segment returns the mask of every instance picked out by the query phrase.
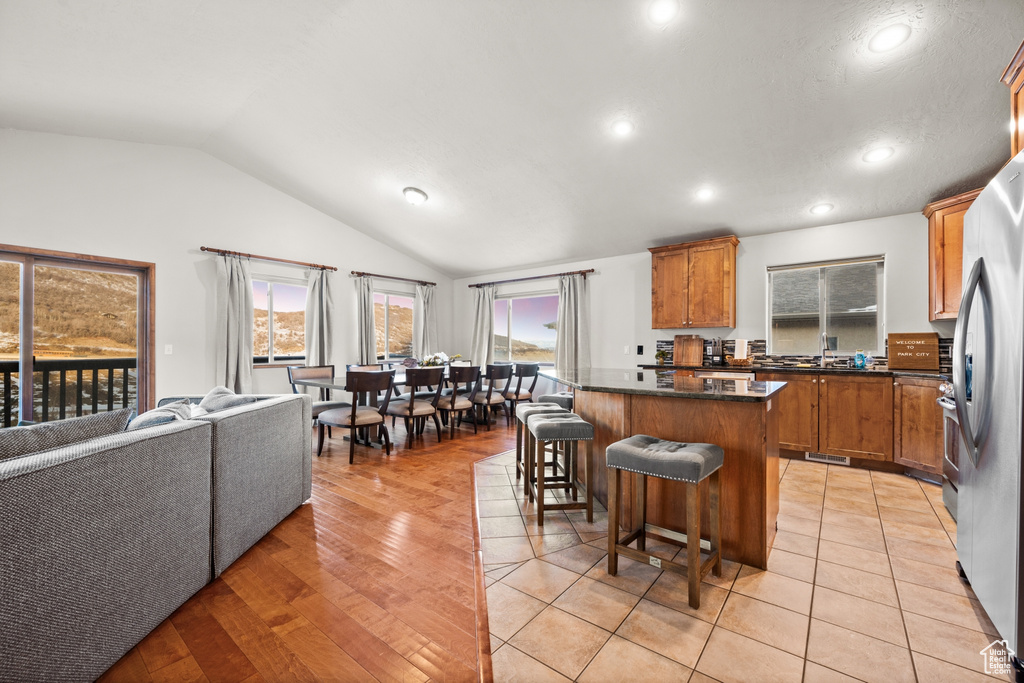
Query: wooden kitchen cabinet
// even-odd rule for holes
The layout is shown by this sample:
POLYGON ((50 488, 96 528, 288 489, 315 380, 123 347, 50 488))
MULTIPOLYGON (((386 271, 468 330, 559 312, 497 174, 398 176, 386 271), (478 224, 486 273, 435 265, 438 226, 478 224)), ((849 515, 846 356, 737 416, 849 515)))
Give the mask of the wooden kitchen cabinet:
POLYGON ((962 278, 962 248, 964 215, 982 190, 978 189, 929 204, 922 210, 929 223, 929 321, 956 319, 960 306, 962 278))
POLYGON ((893 458, 894 462, 935 474, 942 474, 943 446, 943 412, 935 400, 941 396, 940 386, 944 381, 937 379, 895 377, 894 381, 893 412, 894 429, 893 458))
POLYGON ((812 374, 772 372, 763 373, 757 372, 756 377, 757 381, 771 381, 786 382, 788 386, 777 396, 777 408, 779 415, 779 448, 803 452, 818 452, 819 415, 818 404, 819 399, 818 376, 812 374))
POLYGON ((871 460, 892 461, 893 452, 893 378, 855 375, 822 375, 819 379, 818 409, 819 413, 819 453, 871 460))
POLYGON ((734 236, 715 239, 651 248, 652 260, 652 329, 677 329, 695 327, 736 327, 736 247, 740 241, 734 236))
POLYGON ((1011 120, 1015 122, 1011 134, 1011 158, 1017 155, 1024 147, 1024 43, 1023 41, 1010 63, 1005 70, 1000 81, 1009 86, 1011 93, 1011 120))

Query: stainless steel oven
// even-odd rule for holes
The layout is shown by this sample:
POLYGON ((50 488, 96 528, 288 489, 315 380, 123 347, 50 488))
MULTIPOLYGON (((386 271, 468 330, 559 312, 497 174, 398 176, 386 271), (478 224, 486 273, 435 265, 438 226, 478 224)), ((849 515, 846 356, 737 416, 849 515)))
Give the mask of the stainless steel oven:
POLYGON ((943 502, 953 519, 957 520, 957 496, 960 483, 959 472, 959 460, 962 447, 962 438, 957 414, 955 401, 952 396, 943 396, 936 400, 943 410, 943 441, 944 445, 943 472, 943 502))

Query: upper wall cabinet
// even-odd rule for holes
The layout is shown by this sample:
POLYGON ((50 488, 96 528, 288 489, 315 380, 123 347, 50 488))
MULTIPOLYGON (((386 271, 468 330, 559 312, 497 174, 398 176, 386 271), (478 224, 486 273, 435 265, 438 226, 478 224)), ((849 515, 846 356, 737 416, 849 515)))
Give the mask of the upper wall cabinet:
POLYGON ((962 278, 962 247, 964 215, 981 191, 980 189, 935 202, 926 206, 923 211, 929 222, 929 321, 956 319, 960 305, 962 278))
POLYGON ((652 329, 675 329, 693 327, 736 327, 736 250, 739 240, 734 235, 722 238, 651 248, 652 258, 652 329))
POLYGON ((1014 124, 1011 133, 1011 158, 1017 155, 1024 147, 1024 44, 1023 42, 1004 72, 1001 81, 1009 87, 1011 92, 1011 120, 1014 124))

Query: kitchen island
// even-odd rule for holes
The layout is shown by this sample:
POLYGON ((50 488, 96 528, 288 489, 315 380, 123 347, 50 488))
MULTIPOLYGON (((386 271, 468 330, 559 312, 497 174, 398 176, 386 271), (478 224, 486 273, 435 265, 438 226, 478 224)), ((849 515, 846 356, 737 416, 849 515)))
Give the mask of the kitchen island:
MULTIPOLYGON (((779 486, 779 426, 776 396, 787 387, 785 383, 687 377, 672 371, 596 368, 579 371, 543 370, 541 375, 574 389, 574 411, 595 427, 595 471, 592 485, 596 498, 607 506, 607 469, 603 463, 606 446, 637 433, 674 441, 714 443, 725 449, 725 459, 721 472, 722 557, 764 569, 775 537, 779 486)), ((686 531, 686 498, 684 482, 648 478, 648 523, 682 533, 686 531)), ((624 524, 635 525, 632 478, 625 477, 622 493, 624 524)), ((702 503, 702 516, 708 513, 707 488, 702 503)))

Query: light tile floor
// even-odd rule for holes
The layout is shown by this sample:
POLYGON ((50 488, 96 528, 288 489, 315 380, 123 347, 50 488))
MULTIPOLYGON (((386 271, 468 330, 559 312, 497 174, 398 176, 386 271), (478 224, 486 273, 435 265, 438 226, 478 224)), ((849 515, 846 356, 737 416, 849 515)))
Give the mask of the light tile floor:
MULTIPOLYGON (((534 508, 515 485, 514 453, 508 452, 477 463, 476 472, 495 681, 620 681, 635 678, 674 681, 986 681, 981 650, 996 638, 995 631, 971 591, 955 574, 955 524, 942 504, 940 487, 905 476, 798 461, 781 460, 779 531, 766 571, 725 561, 722 578, 709 575, 702 585, 700 610, 690 609, 683 578, 622 557, 617 577, 606 574, 607 513, 599 505, 594 524, 587 524, 584 512, 549 512, 541 529, 534 508)), ((685 562, 685 552, 667 544, 647 543, 660 556, 685 562)))

